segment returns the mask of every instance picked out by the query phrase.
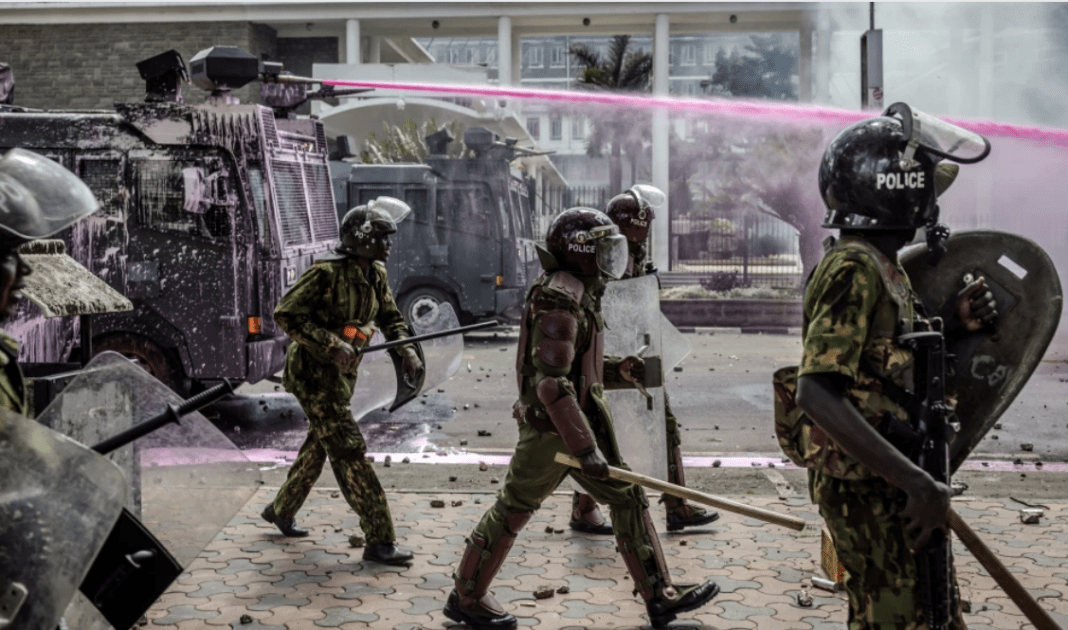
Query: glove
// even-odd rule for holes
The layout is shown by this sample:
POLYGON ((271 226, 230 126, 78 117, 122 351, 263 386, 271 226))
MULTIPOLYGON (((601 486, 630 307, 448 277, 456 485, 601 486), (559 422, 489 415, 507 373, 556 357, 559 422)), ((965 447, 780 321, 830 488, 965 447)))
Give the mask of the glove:
POLYGON ((347 369, 354 365, 357 359, 357 353, 349 343, 342 342, 338 347, 334 348, 332 355, 334 362, 341 367, 347 369))
POLYGON ((414 348, 409 347, 405 349, 402 359, 403 360, 402 367, 407 379, 413 383, 417 381, 417 377, 424 367, 422 362, 414 348))
POLYGON ((641 358, 634 356, 627 356, 620 362, 618 370, 621 378, 626 381, 641 384, 645 382, 645 366, 644 362, 641 358))
POLYGON ((973 332, 980 330, 984 326, 994 324, 998 315, 996 308, 996 302, 991 291, 985 287, 985 278, 981 276, 976 280, 970 283, 958 293, 957 313, 966 330, 973 332))
POLYGON ((594 446, 594 450, 587 454, 580 457, 579 460, 581 464, 583 474, 593 479, 604 480, 609 478, 608 464, 598 448, 594 446))

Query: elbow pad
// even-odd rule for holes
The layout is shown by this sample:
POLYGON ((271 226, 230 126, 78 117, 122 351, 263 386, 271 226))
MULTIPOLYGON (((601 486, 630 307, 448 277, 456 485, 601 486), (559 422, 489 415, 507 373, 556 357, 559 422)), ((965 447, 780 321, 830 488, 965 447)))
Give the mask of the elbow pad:
POLYGON ((536 392, 539 400, 544 406, 553 425, 570 452, 576 456, 582 456, 594 450, 595 444, 586 417, 579 407, 572 387, 567 379, 547 377, 539 381, 536 387, 536 392))

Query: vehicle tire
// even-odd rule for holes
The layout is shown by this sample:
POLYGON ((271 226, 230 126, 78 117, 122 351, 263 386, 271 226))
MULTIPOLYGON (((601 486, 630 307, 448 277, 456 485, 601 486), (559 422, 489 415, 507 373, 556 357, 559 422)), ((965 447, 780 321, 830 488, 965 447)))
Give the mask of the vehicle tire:
POLYGON ((147 371, 155 378, 165 384, 182 398, 188 397, 192 387, 192 382, 185 374, 176 350, 163 348, 148 338, 135 334, 117 333, 102 336, 93 340, 93 355, 106 351, 117 352, 147 371))
POLYGON ((406 322, 410 324, 428 311, 433 309, 444 303, 449 303, 458 314, 455 302, 449 295, 442 291, 433 287, 424 286, 411 289, 401 296, 398 302, 398 306, 406 322))

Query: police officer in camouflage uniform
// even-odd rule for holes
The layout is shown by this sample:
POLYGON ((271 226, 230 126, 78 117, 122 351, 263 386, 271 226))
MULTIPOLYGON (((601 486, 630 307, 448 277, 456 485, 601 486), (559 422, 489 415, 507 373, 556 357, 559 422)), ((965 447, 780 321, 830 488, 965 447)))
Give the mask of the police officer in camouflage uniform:
MULTIPOLYGON (((913 463, 883 435, 896 420, 915 426, 904 401, 893 392, 914 392, 912 352, 897 341, 899 335, 910 332, 922 309, 897 258, 897 251, 912 240, 918 227, 927 227, 929 249, 937 252, 949 230, 937 223, 937 197, 953 180, 960 167, 941 160, 956 158, 947 148, 959 138, 985 143, 985 139, 896 103, 881 117, 862 121, 842 131, 827 148, 819 172, 819 186, 827 207, 824 227, 841 229, 841 240, 832 244, 811 277, 804 298, 803 357, 798 372, 796 402, 813 421, 813 442, 822 449, 820 467, 810 470, 810 492, 832 535, 838 557, 846 572, 850 630, 926 629, 917 588, 917 566, 911 551, 922 548, 935 529, 945 529, 951 491, 913 463), (903 508, 895 502, 901 491, 908 497, 903 508)), ((977 330, 997 317, 993 296, 980 279, 961 290, 954 314, 946 322, 946 336, 977 330)), ((964 630, 958 599, 951 627, 964 630)))
MULTIPOLYGON (((409 563, 413 553, 398 546, 386 497, 372 466, 365 459, 367 446, 349 407, 361 358, 356 349, 367 345, 377 325, 389 341, 409 336, 408 328, 394 301, 387 282, 385 263, 391 248, 390 234, 411 209, 402 201, 383 196, 367 204, 350 209, 340 224, 341 242, 332 253, 321 258, 303 274, 275 308, 274 319, 293 341, 287 353, 282 386, 296 396, 309 420, 308 436, 276 497, 262 513, 264 519, 276 525, 287 536, 307 536, 307 530, 294 526, 294 517, 319 476, 327 455, 345 500, 359 516, 367 542, 363 559, 397 566, 409 563)), ((406 345, 389 350, 402 355, 404 371, 413 381, 424 367, 414 346, 406 345)))
POLYGON ((662 627, 684 611, 693 610, 709 601, 720 591, 714 582, 685 586, 672 584, 643 490, 639 486, 607 477, 609 464, 626 468, 619 452, 604 391, 604 379, 609 372, 642 378, 643 362, 630 356, 611 366, 605 363, 600 301, 607 280, 621 278, 627 262, 626 242, 606 214, 589 208, 573 208, 560 214, 549 227, 545 249, 539 249, 545 271, 528 289, 518 345, 517 376, 520 397, 514 408, 520 435, 504 486, 467 541, 468 545, 454 575, 455 584, 444 609, 445 616, 479 630, 511 630, 517 628, 517 618, 507 613, 488 591, 490 583, 502 565, 520 530, 539 506, 569 474, 591 495, 611 509, 619 550, 632 577, 636 592, 644 598, 653 627, 662 627), (553 460, 557 452, 572 453, 582 462, 581 472, 553 460))
MULTIPOLYGON (((24 279, 32 270, 18 253, 18 246, 30 241, 51 236, 97 210, 99 206, 88 187, 72 173, 54 161, 24 149, 11 149, 0 160, 0 320, 12 316, 21 289, 25 288, 24 279)), ((17 362, 18 342, 0 329, 0 406, 26 416, 30 413, 25 381, 17 362)))

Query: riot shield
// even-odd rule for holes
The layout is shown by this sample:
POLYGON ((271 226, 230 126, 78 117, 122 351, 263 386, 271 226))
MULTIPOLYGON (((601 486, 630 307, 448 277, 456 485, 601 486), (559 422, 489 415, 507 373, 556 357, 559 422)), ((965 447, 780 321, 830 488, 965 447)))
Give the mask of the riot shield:
MULTIPOLYGON (((132 498, 128 503, 133 510, 124 512, 79 589, 110 623, 118 627, 131 625, 199 554, 257 490, 260 472, 233 443, 202 415, 196 412, 183 416, 178 424, 168 424, 142 437, 120 451, 132 448, 136 464, 130 484, 140 488, 140 522, 132 498)), ((68 426, 79 421, 111 427, 134 424, 155 416, 170 404, 182 401, 174 392, 133 363, 115 352, 99 353, 41 414, 42 421, 54 426, 68 426)), ((91 611, 77 610, 72 615, 83 617, 79 626, 92 625, 83 619, 92 616, 91 611)))
POLYGON ((0 408, 0 628, 54 628, 106 539, 121 511, 126 494, 125 479, 117 466, 89 448, 35 422, 0 408))
POLYGON ((962 426, 949 442, 951 470, 955 471, 1011 404, 1043 357, 1059 323, 1063 299, 1059 276, 1049 256, 1034 242, 1018 235, 992 230, 968 230, 953 234, 946 242, 947 251, 936 268, 926 264, 926 245, 915 245, 903 251, 900 260, 929 315, 939 315, 948 321, 954 310, 958 292, 973 279, 982 276, 997 301, 998 322, 994 330, 983 330, 950 340, 946 350, 955 357, 946 390, 957 398, 956 415, 962 426))
MULTIPOLYGON (((406 383, 399 361, 387 360, 384 356, 388 350, 373 351, 364 355, 350 405, 353 416, 357 421, 372 410, 384 407, 392 401, 391 412, 416 397, 422 391, 440 384, 456 373, 459 367, 463 350, 463 340, 460 334, 430 340, 417 344, 424 364, 424 372, 421 383, 406 383)), ((424 313, 410 324, 413 334, 420 335, 459 327, 458 317, 450 304, 442 303, 424 313)), ((367 346, 377 345, 386 341, 381 332, 377 330, 367 346)))
MULTIPOLYGON (((616 437, 624 461, 633 471, 663 480, 667 479, 668 464, 665 419, 665 400, 663 384, 664 369, 668 367, 665 359, 662 332, 662 315, 659 308, 659 285, 656 277, 652 275, 609 282, 602 300, 602 314, 606 325, 605 354, 609 356, 638 355, 646 361, 645 393, 636 388, 612 389, 606 392, 612 413, 616 437)), ((675 349, 671 360, 680 360, 686 355, 675 349)))

